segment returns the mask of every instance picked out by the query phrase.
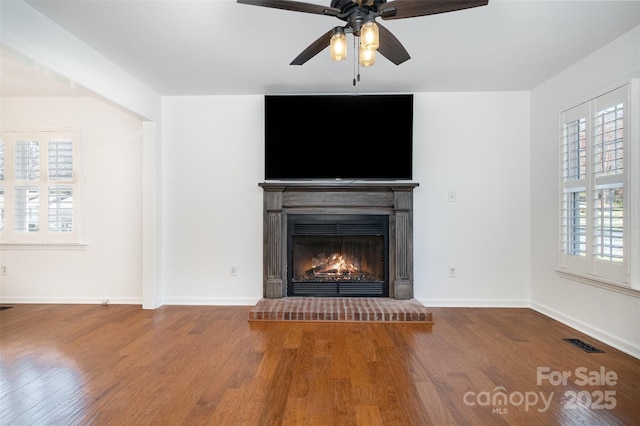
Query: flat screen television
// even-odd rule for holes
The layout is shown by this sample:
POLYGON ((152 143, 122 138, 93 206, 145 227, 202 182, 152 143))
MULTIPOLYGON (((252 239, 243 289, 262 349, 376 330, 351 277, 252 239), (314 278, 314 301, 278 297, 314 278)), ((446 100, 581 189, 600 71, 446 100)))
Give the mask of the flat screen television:
POLYGON ((375 95, 265 95, 265 180, 412 180, 413 98, 413 94, 379 94, 375 95))

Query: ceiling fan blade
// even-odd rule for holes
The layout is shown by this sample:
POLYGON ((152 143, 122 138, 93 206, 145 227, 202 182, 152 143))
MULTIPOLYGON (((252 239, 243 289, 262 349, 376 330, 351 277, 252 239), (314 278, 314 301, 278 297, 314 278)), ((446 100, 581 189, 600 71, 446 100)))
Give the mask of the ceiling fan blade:
POLYGON ((285 10, 332 16, 336 16, 342 12, 339 9, 320 5, 307 3, 303 2, 283 0, 237 0, 237 3, 258 6, 281 9, 285 10))
POLYGON ((379 53, 396 65, 398 65, 411 58, 409 54, 397 38, 387 29, 378 23, 377 25, 379 30, 379 46, 377 50, 379 53))
POLYGON ((381 18, 385 20, 398 19, 416 17, 449 12, 488 5, 488 0, 393 0, 379 6, 379 11, 382 13, 381 18))
POLYGON ((330 45, 331 36, 332 36, 333 29, 327 32, 320 37, 310 45, 293 60, 289 65, 302 65, 330 45))

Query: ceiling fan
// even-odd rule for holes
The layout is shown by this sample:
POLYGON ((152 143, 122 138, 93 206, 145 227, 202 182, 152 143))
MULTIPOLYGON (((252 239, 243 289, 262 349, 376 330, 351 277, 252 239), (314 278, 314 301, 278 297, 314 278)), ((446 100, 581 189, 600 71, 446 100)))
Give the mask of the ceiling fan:
POLYGON ((346 40, 345 33, 351 33, 360 39, 359 56, 359 65, 369 66, 374 64, 376 51, 396 65, 400 64, 410 59, 410 55, 397 38, 387 29, 374 21, 379 17, 384 20, 402 19, 455 11, 487 5, 489 0, 390 0, 331 0, 330 7, 297 1, 281 0, 237 0, 238 3, 336 17, 347 22, 344 26, 337 26, 321 36, 300 53, 289 65, 302 65, 330 45, 331 59, 339 61, 346 58, 346 40))

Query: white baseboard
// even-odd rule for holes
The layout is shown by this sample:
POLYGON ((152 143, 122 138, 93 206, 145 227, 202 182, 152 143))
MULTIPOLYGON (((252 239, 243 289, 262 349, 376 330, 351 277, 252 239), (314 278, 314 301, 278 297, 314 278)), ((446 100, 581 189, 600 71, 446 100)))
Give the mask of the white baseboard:
POLYGON ((182 305, 205 306, 255 306, 261 298, 198 298, 200 297, 192 298, 174 297, 176 298, 164 298, 162 301, 162 305, 182 305))
POLYGON ((634 357, 640 359, 640 346, 634 343, 611 334, 603 330, 572 317, 566 315, 550 307, 531 301, 531 308, 540 313, 560 322, 602 342, 634 357))
MULTIPOLYGON (((5 305, 12 304, 102 304, 106 302, 109 304, 129 304, 142 305, 142 298, 113 298, 79 297, 67 298, 61 297, 57 298, 49 297, 1 297, 0 303, 5 305)), ((161 301, 154 309, 164 305, 178 305, 209 306, 255 306, 261 298, 168 298, 161 301)))
POLYGON ((16 297, 2 297, 0 300, 0 304, 82 304, 103 304, 106 302, 109 304, 125 304, 142 305, 142 298, 114 298, 106 297, 102 298, 92 297, 16 297))
POLYGON ((440 307, 482 307, 525 308, 530 308, 530 303, 528 299, 430 299, 426 299, 416 299, 425 306, 440 307))

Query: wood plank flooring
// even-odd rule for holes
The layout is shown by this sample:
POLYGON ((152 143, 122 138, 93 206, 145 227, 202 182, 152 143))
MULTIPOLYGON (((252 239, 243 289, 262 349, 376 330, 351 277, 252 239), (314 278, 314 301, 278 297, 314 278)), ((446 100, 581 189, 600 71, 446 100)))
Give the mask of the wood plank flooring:
POLYGON ((129 305, 17 305, 0 313, 0 425, 415 425, 639 425, 640 414, 640 361, 529 309, 431 308, 435 326, 409 323, 280 322, 248 322, 249 307, 166 306, 152 311, 129 305), (568 337, 584 339, 606 353, 587 353, 561 340, 568 337), (562 384, 562 372, 571 374, 562 384))

